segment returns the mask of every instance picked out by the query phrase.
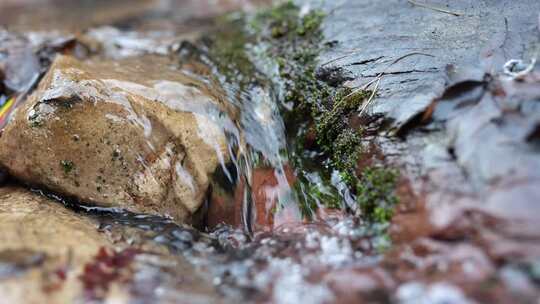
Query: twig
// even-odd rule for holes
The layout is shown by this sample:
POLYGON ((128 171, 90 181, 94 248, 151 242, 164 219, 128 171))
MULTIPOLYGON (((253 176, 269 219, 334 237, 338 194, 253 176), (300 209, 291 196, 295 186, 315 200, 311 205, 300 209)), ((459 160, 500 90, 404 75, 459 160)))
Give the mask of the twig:
POLYGON ((417 6, 422 7, 436 11, 448 14, 459 17, 460 16, 463 14, 437 7, 422 3, 419 3, 413 0, 406 0, 411 4, 417 6))
POLYGON ((435 57, 435 56, 430 54, 419 52, 411 52, 396 59, 385 69, 387 69, 394 64, 395 64, 400 61, 408 57, 415 55, 419 55, 431 57, 435 57))

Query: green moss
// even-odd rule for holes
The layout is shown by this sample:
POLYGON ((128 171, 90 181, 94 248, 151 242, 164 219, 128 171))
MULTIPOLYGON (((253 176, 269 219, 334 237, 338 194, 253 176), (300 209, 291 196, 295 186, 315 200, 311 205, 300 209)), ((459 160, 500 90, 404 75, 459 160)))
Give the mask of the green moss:
POLYGON ((360 150, 360 133, 348 128, 341 132, 337 137, 333 147, 332 159, 332 163, 335 168, 342 172, 350 172, 354 171, 359 156, 360 150))
POLYGON ((285 94, 285 101, 294 103, 297 109, 303 111, 310 108, 311 104, 317 103, 322 98, 327 98, 331 95, 327 90, 326 86, 315 79, 316 58, 321 50, 322 34, 319 27, 325 15, 320 11, 313 11, 300 18, 298 7, 290 1, 266 11, 259 13, 254 19, 259 33, 258 41, 267 45, 267 56, 275 59, 279 68, 280 82, 283 82, 285 94))
POLYGON ((320 111, 318 116, 315 118, 317 134, 317 142, 323 151, 331 155, 332 163, 335 168, 343 173, 342 175, 346 177, 346 181, 350 186, 354 179, 351 172, 354 171, 360 152, 361 130, 354 130, 348 127, 347 116, 358 108, 368 95, 368 92, 361 91, 355 92, 348 88, 344 88, 337 91, 334 96, 331 109, 324 111, 320 111))
MULTIPOLYGON (((301 17, 298 7, 290 1, 258 14, 252 21, 252 31, 259 31, 258 41, 267 45, 267 56, 274 59, 280 72, 277 82, 281 84, 284 94, 284 102, 294 105, 292 111, 285 111, 285 119, 292 130, 307 122, 315 128, 317 145, 329 161, 328 172, 321 174, 323 184, 309 185, 301 193, 308 192, 301 210, 314 210, 319 204, 329 208, 344 208, 343 200, 337 191, 331 191, 330 178, 332 170, 338 170, 343 181, 354 186, 357 179, 354 170, 361 151, 360 146, 361 134, 347 125, 350 117, 368 96, 368 92, 351 90, 345 87, 337 89, 324 82, 317 79, 316 74, 317 63, 316 59, 324 47, 322 33, 320 27, 326 14, 316 9, 301 17)), ((296 160, 292 159, 295 165, 309 163, 309 160, 301 159, 304 154, 304 141, 298 134, 294 134, 296 160)))
POLYGON ((300 210, 305 217, 311 218, 320 205, 330 209, 342 209, 343 207, 341 197, 335 188, 331 186, 328 179, 321 180, 321 183, 312 183, 306 180, 304 177, 300 176, 301 181, 294 184, 295 192, 302 195, 298 201, 300 210))
POLYGON ((252 24, 257 24, 257 30, 267 30, 268 32, 262 34, 267 34, 269 33, 272 38, 280 38, 285 36, 288 34, 294 34, 297 29, 301 24, 298 14, 299 13, 298 8, 291 0, 282 4, 260 12, 256 15, 252 24))
POLYGON ((396 201, 393 191, 396 177, 394 171, 382 168, 369 168, 360 176, 356 175, 356 165, 362 152, 361 145, 362 131, 350 128, 349 121, 369 95, 369 91, 355 90, 345 87, 337 88, 317 78, 317 58, 324 48, 333 47, 333 43, 324 45, 321 25, 325 17, 323 12, 315 9, 301 17, 299 9, 291 0, 272 8, 264 10, 253 16, 236 14, 222 19, 218 31, 209 37, 207 53, 221 75, 225 75, 226 80, 239 86, 239 91, 270 82, 273 87, 279 89, 278 95, 281 103, 289 105, 282 113, 286 122, 290 161, 297 170, 298 183, 293 187, 304 215, 309 215, 320 205, 330 208, 344 208, 343 199, 332 181, 333 174, 337 171, 341 180, 349 186, 353 196, 357 196, 358 203, 366 219, 374 223, 388 222, 392 214, 392 208, 396 201), (309 147, 317 151, 306 151, 306 142, 311 142, 314 134, 316 147, 309 147), (253 63, 254 58, 263 58, 263 72, 257 69, 262 65, 253 63), (318 175, 317 181, 313 181, 312 174, 318 175), (267 60, 271 62, 272 68, 268 68, 267 60))
POLYGON ((398 174, 396 170, 380 167, 367 167, 362 173, 356 185, 357 202, 364 218, 375 223, 386 223, 392 218, 393 210, 398 201, 395 194, 395 190, 398 174))
POLYGON ((320 11, 312 11, 302 19, 302 21, 296 30, 297 34, 302 35, 302 36, 308 33, 318 30, 325 16, 325 14, 320 11))
POLYGON ((60 166, 61 166, 65 174, 68 174, 73 171, 74 167, 74 163, 72 161, 68 160, 61 160, 60 162, 60 166))
POLYGON ((224 28, 210 37, 211 44, 207 47, 210 58, 215 58, 214 64, 218 67, 219 71, 226 77, 229 82, 238 83, 242 89, 251 79, 246 79, 246 75, 253 75, 257 74, 255 68, 246 53, 245 46, 249 42, 249 38, 247 34, 243 32, 241 22, 242 21, 234 20, 222 24, 228 24, 224 28))

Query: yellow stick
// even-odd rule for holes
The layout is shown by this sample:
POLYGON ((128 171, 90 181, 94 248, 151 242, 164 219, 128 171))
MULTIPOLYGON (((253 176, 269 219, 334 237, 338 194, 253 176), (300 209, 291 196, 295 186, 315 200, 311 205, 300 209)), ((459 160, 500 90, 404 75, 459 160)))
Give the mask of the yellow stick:
POLYGON ((9 99, 8 100, 0 109, 0 118, 2 118, 9 110, 12 106, 14 102, 15 99, 13 97, 9 99))

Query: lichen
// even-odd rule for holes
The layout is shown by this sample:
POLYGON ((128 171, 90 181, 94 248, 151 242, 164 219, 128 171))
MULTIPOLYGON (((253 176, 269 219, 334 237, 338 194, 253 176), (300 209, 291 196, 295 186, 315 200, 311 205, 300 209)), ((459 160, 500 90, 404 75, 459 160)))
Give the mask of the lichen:
POLYGON ((29 125, 33 128, 37 128, 42 126, 43 125, 43 121, 37 110, 34 110, 31 115, 28 116, 28 121, 29 125))

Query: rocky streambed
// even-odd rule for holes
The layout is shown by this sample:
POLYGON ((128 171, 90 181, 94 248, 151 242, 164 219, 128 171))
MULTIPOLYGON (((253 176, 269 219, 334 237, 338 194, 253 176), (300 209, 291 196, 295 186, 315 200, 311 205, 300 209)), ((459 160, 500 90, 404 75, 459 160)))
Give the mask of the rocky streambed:
POLYGON ((473 1, 240 1, 30 1, 0 2, 0 135, 0 286, 2 303, 506 303, 536 303, 540 296, 540 238, 537 227, 540 199, 538 138, 540 85, 536 62, 540 45, 539 3, 525 0, 488 3, 473 1))

